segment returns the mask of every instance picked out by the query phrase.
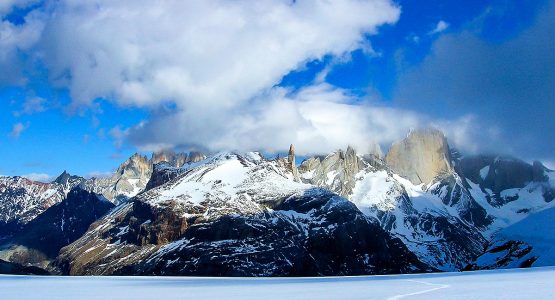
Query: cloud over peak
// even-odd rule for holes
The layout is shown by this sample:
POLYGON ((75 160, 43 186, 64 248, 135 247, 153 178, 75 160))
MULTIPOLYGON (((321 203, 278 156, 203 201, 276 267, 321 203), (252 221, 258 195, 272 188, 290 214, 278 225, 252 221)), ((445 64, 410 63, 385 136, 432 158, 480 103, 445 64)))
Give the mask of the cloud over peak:
MULTIPOLYGON (((329 147, 349 143, 343 126, 350 120, 345 116, 333 116, 344 123, 326 124, 316 114, 332 116, 333 112, 324 109, 342 109, 348 107, 341 95, 344 91, 320 85, 308 88, 294 96, 288 96, 289 91, 274 86, 288 73, 324 56, 342 56, 356 49, 369 49, 367 35, 376 34, 380 25, 396 23, 401 10, 389 0, 353 0, 337 1, 303 0, 226 1, 220 0, 151 2, 146 0, 120 1, 97 0, 93 1, 61 0, 51 4, 38 48, 51 79, 58 85, 69 89, 74 106, 89 105, 98 98, 104 98, 123 106, 146 107, 152 110, 152 118, 127 131, 121 128, 117 133, 117 146, 121 146, 122 137, 129 137, 132 143, 146 149, 179 145, 187 145, 211 149, 240 149, 247 148, 271 150, 281 149, 292 142, 320 141, 314 144, 329 147), (159 112, 159 107, 172 103, 170 111, 159 112), (324 128, 329 138, 322 138, 324 128), (256 138, 265 135, 269 138, 256 138)), ((350 123, 360 134, 363 126, 350 123)))
POLYGON ((155 106, 164 101, 175 102, 179 108, 196 107, 234 107, 248 101, 254 94, 279 82, 281 77, 310 60, 318 59, 327 54, 339 55, 362 46, 365 42, 364 35, 374 33, 380 25, 397 22, 400 11, 388 0, 302 1, 229 1, 215 0, 158 2, 154 5, 147 0, 119 1, 100 0, 90 1, 76 1, 64 0, 56 3, 53 14, 57 17, 48 20, 43 39, 44 57, 52 77, 70 89, 73 100, 83 104, 100 97, 113 100, 122 105, 155 106))

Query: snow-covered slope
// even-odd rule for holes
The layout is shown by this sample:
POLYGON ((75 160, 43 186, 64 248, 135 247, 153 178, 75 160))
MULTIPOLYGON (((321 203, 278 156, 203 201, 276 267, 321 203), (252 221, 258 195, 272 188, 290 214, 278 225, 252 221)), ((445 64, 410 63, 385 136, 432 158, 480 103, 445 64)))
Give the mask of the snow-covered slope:
POLYGON ((172 168, 204 159, 204 155, 196 152, 176 154, 170 151, 154 153, 150 159, 140 155, 136 154, 121 164, 112 176, 105 178, 96 178, 86 179, 79 176, 71 175, 65 171, 61 174, 51 183, 36 182, 22 177, 0 177, 0 240, 17 232, 25 224, 34 219, 53 205, 62 201, 71 190, 78 186, 83 189, 98 194, 115 203, 121 202, 136 195, 144 190, 152 174, 153 164, 166 161, 172 168))
POLYGON ((163 298, 165 300, 184 299, 201 299, 205 300, 220 299, 255 300, 262 299, 269 300, 296 299, 309 300, 362 299, 366 300, 425 299, 459 300, 464 299, 500 299, 509 300, 528 299, 543 300, 553 299, 553 287, 555 283, 555 268, 545 268, 448 273, 375 276, 299 278, 249 278, 195 277, 158 277, 78 276, 71 277, 49 276, 0 276, 0 299, 27 299, 31 300, 56 299, 122 299, 147 300, 163 298))
POLYGON ((26 223, 32 220, 51 206, 61 201, 65 196, 63 187, 56 184, 37 182, 21 177, 0 177, 0 239, 4 236, 9 235, 26 223))
POLYGON ((84 236, 61 251, 58 264, 69 274, 157 274, 253 276, 288 275, 336 275, 410 272, 431 270, 406 249, 399 240, 393 239, 372 220, 366 217, 351 203, 338 195, 312 185, 296 182, 287 159, 267 160, 257 153, 221 153, 203 161, 186 165, 176 171, 179 175, 167 182, 138 195, 129 202, 121 205, 105 217, 94 224, 84 236))
MULTIPOLYGON (((307 182, 314 182, 333 191, 344 190, 337 182, 349 182, 353 188, 347 196, 365 215, 378 219, 383 229, 391 233, 402 240, 410 250, 422 260, 430 265, 443 270, 455 270, 463 267, 476 256, 480 254, 486 241, 480 233, 478 229, 463 218, 459 210, 463 211, 463 206, 472 207, 467 203, 468 199, 458 195, 459 201, 451 206, 443 202, 447 196, 447 186, 439 188, 439 182, 429 188, 422 184, 416 185, 392 172, 384 163, 376 157, 355 156, 356 165, 359 171, 355 173, 346 169, 352 164, 346 164, 340 161, 335 163, 336 168, 328 170, 324 176, 328 181, 314 180, 309 175, 323 173, 320 169, 310 172, 301 173, 301 177, 307 182), (439 195, 435 194, 436 189, 439 195)), ((333 154, 323 159, 321 166, 328 165, 327 160, 331 158, 336 160, 337 154, 333 154)))
MULTIPOLYGON (((384 229, 400 239, 423 261, 442 270, 458 270, 465 267, 484 251, 488 241, 500 230, 525 218, 530 214, 555 206, 553 179, 553 173, 538 163, 531 165, 516 159, 484 156, 460 158, 455 154, 452 162, 444 162, 445 155, 434 160, 444 165, 435 169, 422 166, 409 172, 414 180, 423 177, 418 175, 424 169, 428 178, 435 178, 429 182, 417 184, 396 174, 388 164, 375 156, 357 155, 351 148, 344 152, 340 150, 325 157, 315 157, 308 159, 299 166, 301 180, 342 194, 355 204, 365 215, 377 218, 384 229)), ((423 149, 442 149, 442 154, 449 149, 445 139, 437 138, 437 130, 431 136, 429 146, 425 131, 417 135, 419 147, 413 149, 411 140, 405 141, 403 151, 417 151, 408 156, 423 161, 435 159, 422 157, 428 155, 423 149)), ((400 160, 405 153, 395 153, 400 160)), ((411 161, 404 160, 403 164, 409 166, 411 161)), ((429 155, 437 155, 433 150, 429 155)))
POLYGON ((46 211, 27 223, 14 236, 0 244, 0 259, 22 265, 39 267, 56 273, 56 269, 50 266, 50 262, 55 258, 62 247, 81 237, 91 224, 115 206, 103 197, 83 190, 77 187, 70 191, 64 200, 50 207, 46 211))
POLYGON ((551 266, 555 265, 555 208, 550 208, 530 215, 526 218, 500 231, 495 237, 485 253, 479 257, 471 268, 480 269, 514 268, 536 266, 551 266))
MULTIPOLYGON (((411 131, 384 159, 375 154, 357 154, 353 148, 307 159, 296 167, 293 145, 287 158, 269 160, 256 153, 220 153, 208 158, 199 153, 190 154, 158 153, 149 158, 136 154, 123 163, 110 178, 87 179, 63 173, 51 184, 37 183, 18 177, 0 177, 0 239, 12 235, 53 205, 60 202, 75 185, 121 204, 92 226, 81 238, 62 250, 57 262, 63 271, 73 274, 198 274, 258 275, 355 274, 428 270, 421 262, 441 270, 460 270, 470 265, 490 244, 499 256, 510 257, 508 264, 496 262, 496 266, 517 266, 532 263, 532 242, 500 235, 515 224, 535 220, 536 215, 555 206, 555 173, 537 162, 530 164, 514 158, 482 155, 465 157, 450 148, 442 134, 438 130, 411 131), (403 269, 400 264, 382 265, 383 261, 392 258, 407 262, 403 269), (330 262, 340 262, 339 256, 345 261, 341 266, 330 262), (380 251, 387 253, 388 257, 375 254, 380 251)), ((488 267, 487 253, 479 263, 488 267)))

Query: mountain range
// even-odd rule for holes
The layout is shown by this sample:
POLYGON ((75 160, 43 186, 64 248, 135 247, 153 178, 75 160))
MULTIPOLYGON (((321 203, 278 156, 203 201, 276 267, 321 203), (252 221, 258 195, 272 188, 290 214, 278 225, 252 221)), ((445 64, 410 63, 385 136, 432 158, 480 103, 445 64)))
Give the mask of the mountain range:
POLYGON ((555 223, 555 173, 538 162, 529 163, 515 158, 495 155, 465 155, 450 147, 442 132, 435 129, 413 130, 402 140, 393 144, 384 156, 378 146, 368 153, 357 153, 352 147, 327 154, 307 157, 297 165, 293 144, 286 157, 268 158, 258 152, 225 152, 216 154, 160 152, 149 158, 136 154, 121 164, 111 177, 87 179, 64 172, 51 183, 36 182, 22 177, 0 177, 0 258, 4 272, 43 273, 71 275, 182 275, 237 276, 303 276, 381 274, 488 269, 553 265, 555 258, 551 233, 555 223))

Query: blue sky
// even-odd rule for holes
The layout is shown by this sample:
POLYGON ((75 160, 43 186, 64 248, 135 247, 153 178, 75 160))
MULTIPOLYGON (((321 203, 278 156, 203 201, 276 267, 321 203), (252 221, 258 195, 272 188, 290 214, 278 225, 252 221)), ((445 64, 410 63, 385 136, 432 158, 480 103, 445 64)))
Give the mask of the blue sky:
MULTIPOLYGON (((271 62, 270 56, 244 57, 240 53, 229 53, 229 60, 240 61, 241 78, 222 77, 214 58, 199 56, 199 63, 186 60, 164 61, 167 55, 193 52, 195 43, 167 44, 178 32, 140 30, 149 26, 148 20, 139 20, 131 30, 115 21, 97 31, 110 35, 110 26, 117 28, 115 35, 134 40, 136 47, 120 56, 119 50, 110 50, 111 39, 105 36, 80 36, 67 28, 86 26, 79 19, 94 18, 102 9, 93 7, 71 7, 50 1, 12 1, 19 8, 0 8, 3 32, 22 37, 13 43, 0 43, 0 175, 35 174, 39 177, 55 176, 65 170, 82 176, 108 172, 136 151, 147 153, 151 150, 165 147, 216 151, 244 147, 268 152, 287 150, 290 138, 294 143, 321 145, 322 152, 351 141, 364 148, 368 139, 385 146, 413 126, 439 124, 456 146, 468 152, 501 152, 526 158, 546 160, 549 165, 555 158, 551 153, 555 142, 551 109, 555 100, 550 92, 538 93, 552 84, 545 77, 554 77, 551 58, 553 23, 548 21, 554 15, 549 1, 383 1, 394 10, 372 16, 373 23, 365 23, 363 14, 358 24, 338 17, 327 32, 306 30, 323 43, 311 48, 289 34, 281 52, 287 53, 277 61, 284 65, 271 62), (499 67, 490 53, 501 53, 500 64, 510 66, 501 71, 509 74, 480 86, 480 91, 471 91, 476 83, 446 88, 444 70, 453 61, 453 73, 461 77, 485 74, 491 78, 491 70, 499 67), (166 78, 181 78, 181 68, 193 70, 190 88, 179 89, 149 77, 148 68, 159 68, 164 80, 178 86, 180 81, 167 81, 166 78), (319 127, 316 120, 333 113, 335 106, 343 110, 338 115, 353 116, 353 123, 345 124, 339 116, 337 126, 329 122, 319 127), (378 116, 399 116, 399 120, 389 120, 393 125, 369 122, 360 128, 355 121, 378 116), (449 57, 458 51, 473 54, 471 59, 494 61, 475 65, 455 62, 462 55, 449 57), (274 142, 259 138, 253 132, 289 132, 300 128, 295 136, 276 134, 274 142), (262 112, 292 111, 279 119, 293 118, 285 125, 262 112), (532 109, 521 117, 527 120, 537 115, 539 120, 518 123, 523 107, 538 107, 544 114, 532 109), (310 107, 331 107, 317 116, 302 114, 310 107), (345 25, 345 39, 326 41, 330 36, 343 34, 335 29, 345 25), (128 80, 117 86, 111 76, 117 73, 128 80), (62 22, 49 19, 55 12, 68 15, 62 22), (130 53, 137 53, 137 57, 149 63, 130 63, 130 53), (525 71, 540 78, 524 80, 517 75, 525 71), (504 95, 512 94, 511 85, 521 86, 514 100, 504 95), (540 50, 516 51, 528 42, 540 50), (537 66, 519 67, 520 60, 536 62, 537 66), (80 63, 90 58, 91 70, 80 63), (299 136, 316 136, 313 140, 302 140, 299 136), (527 91, 527 87, 538 85, 537 91, 527 91), (500 110, 504 115, 498 118, 491 115, 500 110), (395 16, 395 7, 400 8, 400 16, 395 16), (331 99, 322 106, 319 99, 331 99), (322 130, 333 137, 322 137, 322 130), (291 117, 299 111, 299 120, 291 117), (358 137, 368 131, 370 136, 358 137)), ((262 41, 267 36, 273 37, 273 29, 241 30, 229 34, 245 33, 244 46, 257 42, 256 56, 272 49, 262 41)), ((97 1, 104 12, 118 12, 121 7, 112 7, 106 1, 97 1)), ((211 14, 215 7, 197 8, 211 14)), ((214 30, 200 36, 219 36, 214 30)), ((306 155, 318 151, 305 146, 306 155)), ((282 32, 275 33, 276 40, 284 39, 282 32)), ((140 1, 133 8, 141 12, 140 1)), ((244 45, 231 43, 234 48, 244 45)), ((315 16, 315 24, 322 21, 315 16)))

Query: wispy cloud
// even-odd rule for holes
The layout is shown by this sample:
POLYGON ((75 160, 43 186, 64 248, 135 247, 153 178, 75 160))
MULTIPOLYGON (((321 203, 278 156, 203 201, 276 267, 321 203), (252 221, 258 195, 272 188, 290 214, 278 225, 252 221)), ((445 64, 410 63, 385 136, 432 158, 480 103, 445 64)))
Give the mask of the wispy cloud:
POLYGON ((29 173, 31 174, 22 175, 22 177, 24 177, 33 181, 46 182, 44 183, 51 182, 53 179, 53 177, 48 174, 42 173, 29 173))
POLYGON ((435 28, 428 33, 431 35, 437 34, 443 32, 449 28, 450 24, 443 20, 440 20, 435 26, 435 28))
POLYGON ((15 116, 20 116, 25 114, 30 115, 32 114, 46 111, 47 107, 46 108, 47 101, 46 99, 39 97, 30 97, 32 98, 27 98, 24 102, 20 111, 13 112, 15 116))
POLYGON ((87 178, 108 178, 112 176, 113 174, 113 172, 105 171, 106 172, 100 171, 94 171, 89 173, 84 177, 87 178))
POLYGON ((24 123, 19 122, 14 124, 10 133, 9 134, 10 137, 14 139, 18 139, 25 130, 29 128, 30 124, 28 122, 24 124, 24 123))
POLYGON ((126 138, 128 134, 127 130, 123 130, 121 126, 116 126, 111 129, 108 133, 111 138, 112 138, 114 146, 118 149, 119 149, 123 146, 125 139, 126 138))

